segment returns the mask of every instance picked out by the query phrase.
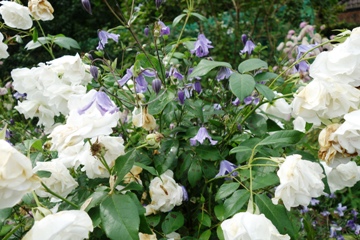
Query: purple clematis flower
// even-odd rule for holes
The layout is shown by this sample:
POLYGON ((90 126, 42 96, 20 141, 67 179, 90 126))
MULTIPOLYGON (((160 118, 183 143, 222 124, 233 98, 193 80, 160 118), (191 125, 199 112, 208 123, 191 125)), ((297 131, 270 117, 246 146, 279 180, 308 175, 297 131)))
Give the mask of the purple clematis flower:
POLYGON ((214 140, 213 141, 211 137, 208 133, 205 127, 201 127, 198 131, 198 133, 194 137, 190 139, 190 142, 191 146, 195 146, 197 141, 198 142, 201 144, 203 144, 203 143, 206 138, 210 141, 211 145, 215 145, 218 141, 214 140))
POLYGON ((185 187, 183 186, 181 186, 183 193, 183 201, 188 201, 189 197, 188 198, 188 193, 185 187))
POLYGON ((219 81, 226 79, 228 79, 233 72, 229 69, 231 68, 224 67, 221 67, 218 73, 217 72, 216 80, 219 81))
POLYGON ((214 177, 218 177, 228 175, 231 171, 231 176, 237 176, 238 174, 238 172, 232 172, 233 171, 236 169, 236 165, 226 160, 222 160, 220 163, 220 168, 219 173, 214 177))
POLYGON ((342 206, 342 203, 339 203, 338 206, 334 212, 334 213, 338 214, 341 218, 341 216, 344 216, 344 212, 347 208, 346 206, 342 206))
MULTIPOLYGON (((148 84, 144 76, 151 77, 156 77, 156 72, 151 70, 143 70, 135 77, 136 91, 138 93, 142 93, 147 91, 147 88, 148 84)), ((127 69, 126 73, 118 82, 119 85, 122 86, 129 80, 134 76, 133 70, 134 66, 130 66, 132 67, 129 69, 127 69)))
POLYGON ((112 39, 113 40, 117 43, 120 35, 119 34, 115 34, 107 32, 108 31, 101 30, 100 32, 99 30, 98 36, 100 40, 96 49, 99 50, 103 50, 105 46, 108 42, 108 39, 112 39))
POLYGON ((194 54, 198 57, 203 57, 208 55, 209 53, 209 48, 213 48, 213 46, 209 44, 213 43, 207 39, 204 34, 200 34, 198 37, 197 41, 195 43, 194 49, 190 51, 192 54, 196 53, 194 54))
POLYGON ((180 104, 184 104, 185 100, 185 94, 184 90, 179 90, 178 93, 178 99, 180 103, 180 104))
MULTIPOLYGON (((311 44, 309 45, 299 45, 297 49, 298 54, 297 55, 296 60, 300 59, 303 55, 304 53, 308 52, 308 51, 316 46, 316 44, 311 44)), ((302 72, 307 72, 309 68, 310 65, 304 60, 302 61, 300 61, 295 67, 297 71, 302 72)))
POLYGON ((104 114, 108 113, 112 114, 118 111, 118 109, 117 107, 105 93, 101 91, 97 92, 96 92, 90 102, 82 108, 78 110, 78 113, 81 115, 85 113, 91 106, 95 104, 96 108, 100 111, 102 115, 106 115, 104 114))
POLYGON ((199 94, 201 93, 202 89, 200 81, 197 80, 193 85, 193 89, 199 94))
POLYGON ((245 45, 243 49, 243 50, 240 51, 240 54, 244 54, 246 53, 250 55, 251 55, 251 54, 254 49, 256 45, 249 39, 247 39, 244 45, 245 45))
POLYGON ((160 92, 162 84, 160 79, 156 78, 154 80, 153 78, 152 84, 152 88, 157 95, 159 92, 160 92))
POLYGON ((92 15, 92 13, 91 4, 89 0, 81 0, 82 5, 87 12, 91 15, 92 15))
MULTIPOLYGON (((157 23, 157 25, 156 29, 158 29, 158 31, 160 34, 160 36, 166 35, 170 35, 170 28, 163 23, 163 22, 159 20, 157 23)), ((157 36, 159 35, 155 34, 153 35, 157 35, 157 36)))
POLYGON ((171 76, 179 80, 183 80, 184 76, 178 71, 176 67, 172 66, 169 71, 168 76, 171 76))

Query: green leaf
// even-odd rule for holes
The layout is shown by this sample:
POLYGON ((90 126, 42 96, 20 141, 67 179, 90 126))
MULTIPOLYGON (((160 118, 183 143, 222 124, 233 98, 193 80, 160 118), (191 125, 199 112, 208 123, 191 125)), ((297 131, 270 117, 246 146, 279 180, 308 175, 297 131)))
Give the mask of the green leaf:
POLYGON ((130 171, 134 164, 136 156, 136 149, 133 149, 129 151, 124 155, 120 156, 115 160, 115 164, 114 169, 116 173, 117 177, 117 183, 118 183, 123 180, 124 176, 130 171))
POLYGON ((171 212, 167 214, 164 221, 162 224, 162 229, 165 234, 168 234, 177 230, 184 225, 184 217, 182 213, 180 212, 171 212))
POLYGON ((69 50, 71 48, 80 49, 80 46, 77 41, 71 38, 62 36, 55 36, 53 42, 54 40, 54 43, 61 47, 62 47, 69 50))
POLYGON ((258 114, 255 113, 255 114, 250 115, 246 122, 248 123, 248 127, 252 134, 254 134, 257 136, 263 137, 268 131, 267 126, 267 122, 266 118, 262 115, 258 114))
POLYGON ((176 17, 173 21, 172 26, 174 27, 180 22, 182 18, 186 16, 186 14, 180 14, 180 15, 176 17))
POLYGON ((256 84, 255 87, 259 93, 263 95, 267 100, 272 101, 274 99, 275 95, 273 91, 268 87, 266 85, 260 84, 256 84))
POLYGON ((136 55, 136 61, 138 61, 141 67, 145 69, 153 69, 155 66, 155 69, 157 72, 160 78, 165 75, 164 69, 160 64, 158 58, 155 57, 151 55, 145 55, 144 53, 140 53, 136 55))
POLYGON ((251 151, 253 150, 249 147, 245 146, 238 146, 230 150, 229 154, 237 153, 246 154, 253 152, 251 151))
POLYGON ((201 212, 203 213, 199 213, 197 217, 200 223, 205 226, 207 227, 211 227, 211 220, 208 214, 201 212))
POLYGON ((4 223, 9 216, 10 216, 12 212, 12 208, 3 208, 5 209, 0 209, 0 230, 4 224, 4 223))
POLYGON ((188 177, 189 183, 190 183, 193 188, 200 179, 201 179, 202 175, 201 167, 200 162, 199 160, 194 160, 191 164, 188 173, 188 177))
POLYGON ((239 64, 238 69, 240 73, 243 73, 252 71, 258 69, 262 68, 261 69, 265 68, 266 69, 268 68, 268 64, 264 61, 256 58, 252 58, 247 60, 246 60, 239 64))
POLYGON ((50 171, 40 170, 42 171, 37 171, 36 174, 38 177, 43 178, 48 178, 50 177, 52 173, 50 171))
POLYGON ((201 14, 192 12, 191 15, 196 17, 200 20, 202 21, 206 21, 208 19, 202 15, 201 14))
POLYGON ((26 44, 25 49, 28 50, 36 49, 36 48, 40 47, 45 44, 50 43, 51 39, 50 37, 39 37, 36 42, 32 40, 26 44))
POLYGON ((216 147, 212 146, 202 145, 200 145, 195 148, 195 150, 196 152, 199 157, 204 160, 217 161, 222 159, 222 158, 219 151, 216 147))
MULTIPOLYGON (((169 90, 168 90, 163 94, 155 101, 149 104, 148 108, 148 112, 152 115, 160 114, 166 106, 169 103, 173 101, 174 101, 175 95, 173 91, 169 90)), ((155 98, 159 96, 160 95, 154 95, 148 100, 151 101, 155 99, 155 98)), ((158 93, 161 94, 162 92, 158 93)))
POLYGON ((288 234, 293 239, 298 239, 298 233, 300 229, 300 223, 297 218, 287 211, 283 205, 274 205, 271 200, 265 193, 261 195, 257 195, 255 200, 256 204, 259 208, 260 212, 262 213, 271 221, 281 234, 288 234))
POLYGON ((177 155, 179 148, 179 141, 175 139, 169 139, 169 140, 162 142, 161 147, 159 151, 160 152, 166 154, 157 155, 154 157, 156 170, 161 174, 165 172, 168 169, 176 166, 177 164, 177 155))
POLYGON ((224 205, 220 204, 222 205, 216 205, 214 208, 214 212, 216 217, 219 221, 223 221, 225 219, 224 214, 225 210, 224 205))
POLYGON ((236 182, 232 182, 228 183, 225 183, 221 185, 217 193, 216 192, 215 201, 217 201, 223 199, 230 195, 236 190, 237 190, 240 185, 240 183, 236 182))
POLYGON ((210 231, 209 229, 205 231, 200 235, 199 240, 206 240, 210 239, 211 235, 211 229, 210 231))
POLYGON ((32 38, 33 42, 37 42, 38 38, 38 32, 36 27, 33 28, 32 38))
POLYGON ((258 145, 266 145, 277 144, 288 145, 295 144, 300 141, 300 139, 305 135, 302 132, 294 130, 283 130, 281 131, 275 132, 258 143, 258 145))
POLYGON ((160 215, 149 215, 151 216, 146 216, 147 221, 150 226, 154 227, 158 225, 160 223, 161 217, 160 215))
POLYGON ((131 197, 127 195, 118 195, 112 194, 105 199, 100 205, 100 214, 103 228, 107 236, 111 239, 138 239, 138 236, 140 220, 138 210, 136 205, 133 201, 131 197))
POLYGON ((278 74, 271 72, 263 72, 256 74, 254 77, 254 78, 256 82, 267 81, 272 79, 276 79, 274 78, 278 77, 278 74))
POLYGON ((246 190, 242 190, 244 189, 235 191, 231 197, 225 200, 224 205, 225 206, 224 217, 227 218, 234 215, 236 213, 240 211, 246 202, 248 202, 248 201, 250 197, 250 193, 246 190))
POLYGON ((224 235, 222 230, 221 225, 219 225, 216 230, 217 236, 219 240, 224 240, 224 235))
POLYGON ((239 98, 240 102, 242 102, 244 98, 250 95, 253 91, 255 87, 255 82, 254 78, 250 75, 246 74, 240 74, 236 72, 231 75, 229 80, 230 82, 230 89, 235 96, 239 98))
POLYGON ((86 207, 85 210, 87 212, 91 209, 99 205, 108 195, 108 193, 107 188, 103 187, 100 187, 95 190, 86 201, 90 201, 86 207))
POLYGON ((194 69, 192 73, 187 77, 189 78, 193 78, 199 76, 203 76, 205 75, 213 69, 217 67, 225 67, 232 68, 230 64, 226 62, 210 61, 211 60, 202 59, 199 63, 194 69))
POLYGON ((267 173, 267 174, 259 176, 259 175, 254 178, 253 181, 253 190, 264 188, 272 185, 276 185, 279 183, 279 179, 275 173, 267 173))

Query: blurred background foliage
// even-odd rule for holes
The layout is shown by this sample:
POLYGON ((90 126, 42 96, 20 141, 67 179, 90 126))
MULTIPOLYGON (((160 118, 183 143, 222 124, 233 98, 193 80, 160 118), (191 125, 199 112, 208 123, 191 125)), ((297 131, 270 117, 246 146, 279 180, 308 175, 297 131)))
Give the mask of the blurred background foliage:
MULTIPOLYGON (((215 47, 210 54, 219 61, 227 61, 234 65, 239 63, 239 51, 244 47, 240 36, 245 33, 256 43, 263 46, 262 55, 270 63, 276 63, 276 46, 283 40, 290 29, 299 29, 299 24, 304 21, 314 25, 318 29, 322 25, 326 25, 325 34, 329 36, 333 34, 330 29, 345 28, 353 29, 354 25, 339 21, 338 14, 344 10, 343 6, 339 4, 339 0, 263 0, 251 1, 231 0, 221 1, 197 0, 194 10, 206 17, 207 21, 201 21, 195 17, 191 17, 183 35, 196 38, 199 33, 204 33, 215 47)), ((55 49, 55 57, 59 57, 65 54, 74 54, 78 52, 82 54, 95 50, 98 42, 97 31, 101 29, 109 29, 120 25, 119 21, 111 14, 103 0, 90 0, 92 7, 92 15, 88 14, 83 8, 80 0, 50 1, 54 8, 54 20, 41 23, 45 33, 53 35, 61 33, 79 42, 81 49, 55 49)), ((162 3, 161 7, 157 9, 153 0, 135 1, 135 7, 140 7, 141 15, 133 25, 134 31, 142 43, 149 43, 150 39, 144 36, 143 31, 148 24, 150 26, 159 19, 169 26, 175 17, 182 13, 186 6, 186 0, 174 1, 168 0, 162 3)), ((10 58, 6 59, 0 67, 0 78, 3 85, 8 81, 11 69, 19 67, 30 67, 42 62, 51 60, 49 55, 41 48, 29 51, 23 49, 24 45, 32 39, 28 36, 22 44, 15 43, 9 47, 10 58)), ((118 58, 123 59, 121 67, 126 63, 132 64, 135 54, 138 50, 129 32, 125 29, 119 29, 120 39, 128 49, 121 49, 120 45, 113 45, 114 49, 107 47, 107 53, 111 59, 118 58)), ((132 1, 128 0, 124 1, 108 0, 109 5, 117 6, 117 10, 127 18, 132 1)), ((171 42, 182 27, 181 22, 176 26, 171 28, 172 33, 167 41, 171 42)), ((22 0, 25 6, 27 1, 22 0)))

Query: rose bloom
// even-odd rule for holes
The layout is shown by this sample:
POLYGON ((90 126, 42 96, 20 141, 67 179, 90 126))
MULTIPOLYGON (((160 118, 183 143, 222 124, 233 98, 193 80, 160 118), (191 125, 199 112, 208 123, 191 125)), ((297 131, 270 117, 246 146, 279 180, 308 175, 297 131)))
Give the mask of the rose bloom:
POLYGON ((146 215, 159 211, 164 212, 168 212, 176 206, 181 205, 183 200, 183 190, 181 186, 174 181, 173 176, 173 172, 170 170, 168 170, 160 176, 153 179, 150 183, 149 189, 151 200, 152 198, 151 204, 146 206, 146 215))
POLYGON ((331 119, 341 117, 350 111, 358 108, 360 103, 360 90, 348 84, 334 81, 333 79, 328 78, 326 79, 315 79, 297 93, 291 105, 293 109, 292 115, 295 117, 300 116, 307 122, 312 123, 318 126, 321 124, 321 119, 331 119))
POLYGON ((312 198, 317 197, 323 194, 324 184, 321 179, 325 177, 322 170, 321 166, 317 163, 305 160, 301 160, 302 156, 297 154, 295 154, 286 157, 285 161, 281 164, 277 174, 280 180, 280 185, 276 189, 275 196, 272 200, 273 204, 278 204, 280 198, 288 211, 292 207, 296 207, 300 205, 307 206, 312 198))
POLYGON ((91 144, 87 141, 84 146, 81 154, 78 156, 80 164, 83 165, 81 170, 86 172, 86 174, 90 179, 99 178, 109 178, 110 174, 107 169, 102 163, 99 159, 103 158, 111 169, 114 165, 117 158, 122 155, 125 154, 123 145, 124 141, 121 137, 105 136, 99 136, 91 139, 91 144))
POLYGON ((327 164, 322 163, 323 166, 325 170, 325 172, 327 176, 327 182, 328 182, 331 193, 332 193, 338 190, 341 190, 346 187, 351 187, 355 185, 360 179, 360 167, 356 165, 356 163, 352 161, 349 162, 345 164, 341 164, 334 168, 329 167, 327 164))
POLYGON ((12 207, 18 203, 25 194, 33 190, 37 189, 40 185, 39 178, 35 175, 33 173, 31 162, 30 160, 4 140, 0 139, 0 157, 1 155, 0 168, 0 209, 12 207))
POLYGON ((30 10, 26 7, 19 4, 15 2, 7 1, 1 1, 0 13, 6 25, 10 27, 25 30, 30 29, 32 26, 33 22, 30 16, 30 10))
POLYGON ((2 33, 0 33, 0 59, 4 59, 8 57, 9 55, 9 53, 7 51, 8 47, 6 43, 5 45, 4 41, 3 43, 4 37, 2 33))
POLYGON ((266 218, 264 214, 257 215, 247 212, 241 212, 234 215, 233 217, 222 222, 221 227, 223 231, 224 237, 225 240, 239 240, 250 239, 273 240, 277 239, 282 240, 288 240, 291 238, 287 235, 281 235, 276 228, 269 219, 266 218))
POLYGON ((51 14, 55 11, 54 10, 51 4, 46 0, 29 0, 28 5, 30 11, 35 20, 39 20, 46 21, 51 20, 55 17, 51 14))
MULTIPOLYGON (((274 117, 285 120, 285 121, 289 121, 291 117, 291 107, 286 101, 284 98, 280 98, 275 100, 272 102, 263 104, 258 108, 260 109, 264 112, 269 115, 270 118, 274 117)), ((276 93, 275 91, 276 97, 280 97, 283 95, 280 93, 276 93)))
MULTIPOLYGON (((47 171, 51 173, 51 177, 43 178, 41 179, 44 184, 51 190, 62 197, 66 198, 68 194, 69 194, 79 185, 70 174, 68 169, 66 168, 64 164, 59 161, 51 161, 49 162, 38 162, 34 168, 34 172, 41 171, 47 171)), ((51 194, 46 191, 44 187, 41 187, 35 190, 36 194, 41 197, 50 197, 51 201, 52 202, 62 201, 51 194)))
POLYGON ((93 232, 93 226, 92 221, 88 214, 84 211, 80 210, 66 210, 68 211, 63 211, 53 214, 48 215, 39 221, 35 221, 34 225, 27 233, 22 240, 80 240, 88 238, 89 232, 93 232))

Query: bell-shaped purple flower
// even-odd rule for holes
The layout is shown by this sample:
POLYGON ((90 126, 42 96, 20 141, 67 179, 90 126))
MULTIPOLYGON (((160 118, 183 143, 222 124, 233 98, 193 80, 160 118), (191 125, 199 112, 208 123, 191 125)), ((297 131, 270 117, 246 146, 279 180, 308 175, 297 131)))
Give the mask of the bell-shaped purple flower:
POLYGON ((218 73, 217 72, 216 80, 219 81, 226 79, 228 79, 233 72, 232 72, 230 68, 225 67, 221 67, 218 73))
POLYGON ((147 25, 144 29, 144 35, 147 36, 149 35, 149 28, 147 25))
POLYGON ((194 84, 193 85, 194 90, 199 94, 201 94, 199 93, 203 90, 202 89, 200 81, 196 80, 194 84))
POLYGON ((219 172, 215 177, 218 177, 228 175, 230 172, 231 174, 231 176, 237 176, 238 174, 238 172, 232 172, 236 169, 236 165, 226 160, 222 160, 220 163, 220 167, 219 172))
POLYGON ((184 104, 185 100, 185 94, 184 90, 179 90, 178 93, 178 97, 180 104, 184 104))
POLYGON ((170 28, 163 23, 163 22, 159 20, 155 25, 155 27, 154 36, 157 37, 165 35, 170 35, 170 28))
POLYGON ((90 72, 93 78, 96 80, 98 79, 98 68, 92 65, 91 67, 90 65, 90 72))
POLYGON ((155 4, 157 8, 159 8, 163 1, 161 0, 155 0, 155 4))
POLYGON ((190 138, 190 142, 191 146, 195 146, 197 141, 198 142, 201 144, 203 144, 204 140, 207 139, 210 141, 211 145, 215 145, 218 141, 214 140, 213 141, 211 137, 208 133, 205 127, 201 127, 198 131, 198 133, 192 138, 190 138))
POLYGON ((81 0, 82 5, 85 10, 91 15, 92 15, 92 13, 91 4, 89 0, 81 0))
POLYGON ((198 37, 197 41, 195 42, 194 49, 190 51, 192 54, 196 53, 194 54, 198 57, 203 57, 208 55, 209 53, 209 48, 213 48, 213 46, 209 44, 213 43, 207 39, 204 34, 200 34, 198 37))
POLYGON ((168 76, 170 76, 175 78, 179 80, 183 80, 184 76, 175 68, 177 67, 172 66, 169 71, 168 76))
POLYGON ((233 101, 232 100, 232 104, 236 106, 239 106, 240 104, 240 100, 241 99, 237 98, 233 101))
POLYGON ((246 42, 244 47, 243 50, 240 51, 240 54, 244 54, 246 53, 250 55, 251 55, 251 54, 254 49, 256 45, 255 45, 249 38, 246 42))
POLYGON ((85 113, 91 106, 95 105, 97 109, 101 112, 102 115, 105 115, 106 113, 110 113, 112 114, 118 111, 118 109, 117 107, 105 93, 101 91, 95 93, 89 103, 77 111, 81 115, 85 113))
MULTIPOLYGON (((135 84, 136 92, 138 93, 142 93, 147 91, 147 88, 148 84, 144 76, 150 77, 154 77, 156 76, 156 72, 151 70, 142 70, 135 78, 135 84)), ((118 82, 119 85, 122 86, 129 80, 134 77, 134 73, 133 72, 134 66, 130 66, 132 67, 129 69, 127 69, 126 73, 118 82)))
POLYGON ((98 36, 100 40, 96 49, 99 50, 103 50, 105 46, 108 42, 108 39, 112 39, 113 40, 117 43, 120 35, 119 34, 115 34, 107 32, 108 31, 101 30, 100 32, 99 30, 98 36))
POLYGON ((159 92, 160 92, 162 84, 160 79, 156 78, 154 80, 153 78, 152 84, 152 88, 157 95, 159 92))
MULTIPOLYGON (((303 55, 304 54, 317 45, 315 44, 311 44, 307 45, 299 45, 297 49, 297 53, 296 61, 300 59, 303 55)), ((300 61, 295 67, 295 69, 299 72, 307 72, 309 68, 310 65, 304 60, 302 61, 300 61)))

